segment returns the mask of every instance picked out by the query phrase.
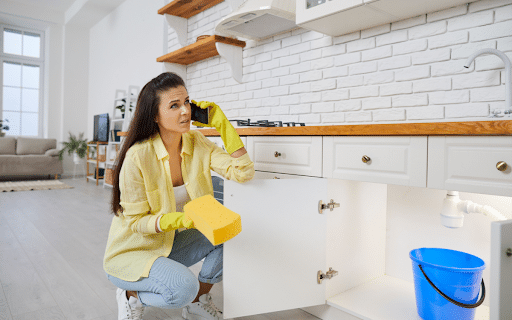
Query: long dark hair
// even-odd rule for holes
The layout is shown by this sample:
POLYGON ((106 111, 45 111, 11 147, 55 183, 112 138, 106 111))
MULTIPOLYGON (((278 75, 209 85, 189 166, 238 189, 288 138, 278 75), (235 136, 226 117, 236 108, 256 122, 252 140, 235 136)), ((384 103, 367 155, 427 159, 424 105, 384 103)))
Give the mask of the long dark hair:
POLYGON ((161 74, 146 84, 142 89, 137 100, 136 108, 128 130, 127 135, 124 139, 121 149, 115 163, 113 174, 113 186, 111 206, 111 211, 117 216, 123 209, 120 204, 120 198, 121 194, 119 186, 119 176, 126 154, 130 147, 136 143, 147 139, 158 133, 159 128, 155 120, 158 113, 158 108, 160 101, 160 93, 171 88, 176 88, 180 86, 186 87, 183 79, 174 73, 168 72, 161 74))

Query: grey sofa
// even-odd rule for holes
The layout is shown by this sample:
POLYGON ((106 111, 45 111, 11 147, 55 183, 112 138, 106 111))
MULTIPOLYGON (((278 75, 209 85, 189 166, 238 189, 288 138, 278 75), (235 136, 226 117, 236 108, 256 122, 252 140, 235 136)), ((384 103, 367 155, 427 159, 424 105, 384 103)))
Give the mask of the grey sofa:
POLYGON ((0 137, 0 178, 11 176, 54 175, 57 180, 58 175, 63 173, 63 168, 62 161, 59 160, 56 139, 48 139, 21 137, 0 137))

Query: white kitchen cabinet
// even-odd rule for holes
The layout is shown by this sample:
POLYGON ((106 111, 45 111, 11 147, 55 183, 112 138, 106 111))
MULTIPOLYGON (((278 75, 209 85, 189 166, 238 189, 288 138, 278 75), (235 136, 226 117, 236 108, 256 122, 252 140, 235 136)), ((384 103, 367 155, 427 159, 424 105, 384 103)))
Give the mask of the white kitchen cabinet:
POLYGON ((412 0, 408 1, 402 0, 297 0, 296 5, 296 23, 301 27, 323 33, 332 36, 338 36, 380 25, 413 17, 423 14, 434 12, 467 3, 467 0, 431 0, 427 1, 421 0, 412 0))
MULTIPOLYGON (((262 157, 257 152, 273 153, 276 146, 290 150, 295 137, 247 137, 251 158, 256 163, 258 158, 266 171, 257 171, 254 180, 243 184, 225 181, 224 194, 226 207, 242 215, 243 232, 224 244, 224 317, 229 318, 246 316, 296 308, 301 308, 324 320, 387 319, 420 319, 416 311, 413 283, 386 274, 386 266, 387 216, 387 198, 388 184, 426 187, 427 159, 429 172, 439 165, 429 161, 449 161, 450 157, 440 158, 431 152, 430 139, 443 137, 424 137, 323 137, 323 174, 329 179, 288 174, 294 163, 307 163, 305 159, 289 163, 278 163, 269 155, 262 157), (363 164, 361 152, 370 153, 371 164, 378 164, 377 168, 366 170, 357 167, 363 164), (326 273, 330 267, 339 274, 317 284, 317 272, 326 273), (326 205, 332 200, 341 206, 331 210, 318 211, 319 201, 326 205), (347 170, 336 170, 335 163, 344 164, 347 170)), ((507 256, 506 249, 511 248, 510 221, 493 223, 492 233, 491 280, 491 308, 484 305, 477 308, 475 319, 504 319, 510 312, 512 301, 509 283, 512 278, 512 257, 507 256)), ((487 137, 487 143, 475 143, 477 137, 452 137, 471 139, 467 143, 486 150, 492 145, 499 150, 510 148, 509 137, 487 137), (501 138, 505 144, 496 144, 494 138, 501 138)), ((296 160, 310 157, 309 148, 303 148, 308 152, 296 152, 296 160)), ((463 183, 453 190, 464 191, 463 183)), ((493 190, 480 193, 502 194, 493 190)))
MULTIPOLYGON (((242 215, 243 232, 224 244, 224 317, 230 318, 323 304, 338 294, 360 286, 371 280, 384 276, 385 261, 386 203, 386 185, 362 182, 317 178, 296 179, 255 179, 247 183, 241 184, 225 180, 224 191, 226 207, 242 215), (331 267, 339 274, 319 284, 316 279, 319 271, 326 273, 331 267), (328 203, 331 199, 340 204, 340 208, 328 209, 319 214, 319 202, 328 203), (368 201, 367 193, 372 195, 372 201, 368 201)), ((367 299, 365 309, 387 308, 379 300, 367 299)), ((389 297, 395 293, 385 292, 389 297)), ((397 309, 394 315, 401 315, 397 309)), ((355 313, 364 312, 356 309, 355 313)))
POLYGON ((495 320, 508 319, 512 318, 512 302, 511 304, 512 282, 512 220, 501 221, 493 222, 491 226, 492 235, 491 242, 491 282, 493 285, 491 292, 491 308, 490 319, 495 320))
POLYGON ((408 136, 386 137, 350 137, 323 137, 323 177, 332 178, 392 184, 409 186, 426 187, 427 167, 427 137, 423 136, 416 137, 408 136))
POLYGON ((298 175, 288 174, 277 173, 273 172, 255 171, 255 174, 254 179, 300 179, 317 178, 315 177, 311 177, 298 175))
POLYGON ((441 136, 431 136, 428 142, 428 188, 452 190, 508 196, 512 196, 512 137, 508 136, 475 137, 457 136, 453 137, 441 136))
POLYGON ((313 30, 331 36, 337 36, 345 34, 398 20, 395 16, 386 12, 375 10, 368 4, 372 1, 354 0, 321 0, 317 1, 313 0, 297 0, 296 5, 296 24, 306 29, 313 30), (313 6, 314 2, 320 3, 313 6))
POLYGON ((312 136, 283 136, 269 137, 251 136, 247 138, 247 149, 257 171, 275 172, 322 177, 322 137, 312 136))
MULTIPOLYGON (((387 185, 374 183, 322 178, 272 179, 256 179, 244 184, 224 181, 225 206, 241 214, 243 232, 224 244, 224 317, 229 318, 240 317, 297 308, 302 308, 324 320, 378 319, 383 320, 409 319, 420 320, 416 310, 414 287, 413 283, 386 274, 387 210, 387 185), (327 204, 331 199, 341 206, 331 210, 318 211, 319 200, 327 204), (339 273, 332 278, 317 282, 318 272, 325 273, 330 267, 339 273)), ((496 257, 491 258, 491 269, 501 265, 500 274, 494 282, 512 278, 510 263, 504 249, 500 251, 503 263, 495 263, 496 257)), ((500 229, 501 234, 493 230, 493 247, 508 248, 512 246, 506 229, 500 229)), ((511 300, 510 287, 501 285, 501 302, 492 313, 506 312, 511 300)), ((477 308, 475 319, 489 319, 490 308, 484 305, 477 308)), ((406 261, 406 268, 410 268, 410 261, 406 261)))

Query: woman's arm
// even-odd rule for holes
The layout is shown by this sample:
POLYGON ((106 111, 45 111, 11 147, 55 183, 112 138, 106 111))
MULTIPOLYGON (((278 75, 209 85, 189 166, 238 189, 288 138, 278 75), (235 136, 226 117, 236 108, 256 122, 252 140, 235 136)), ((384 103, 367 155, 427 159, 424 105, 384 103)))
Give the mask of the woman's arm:
POLYGON ((231 157, 236 158, 238 158, 246 154, 247 152, 245 148, 246 147, 242 147, 231 154, 231 157))
POLYGON ((138 157, 132 152, 128 152, 120 172, 119 181, 119 185, 121 193, 121 205, 123 209, 122 215, 126 222, 128 227, 134 232, 148 234, 152 234, 156 233, 154 226, 158 216, 150 214, 151 210, 148 199, 148 195, 144 181, 143 174, 138 157))

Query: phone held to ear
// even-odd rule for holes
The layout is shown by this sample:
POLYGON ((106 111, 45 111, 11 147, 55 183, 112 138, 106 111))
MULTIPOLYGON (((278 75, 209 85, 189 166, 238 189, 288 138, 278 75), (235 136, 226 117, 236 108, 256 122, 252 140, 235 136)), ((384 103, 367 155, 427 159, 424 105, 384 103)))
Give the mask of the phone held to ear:
POLYGON ((190 103, 191 107, 191 120, 199 122, 204 124, 208 124, 209 122, 209 108, 202 109, 193 103, 192 102, 190 103))

